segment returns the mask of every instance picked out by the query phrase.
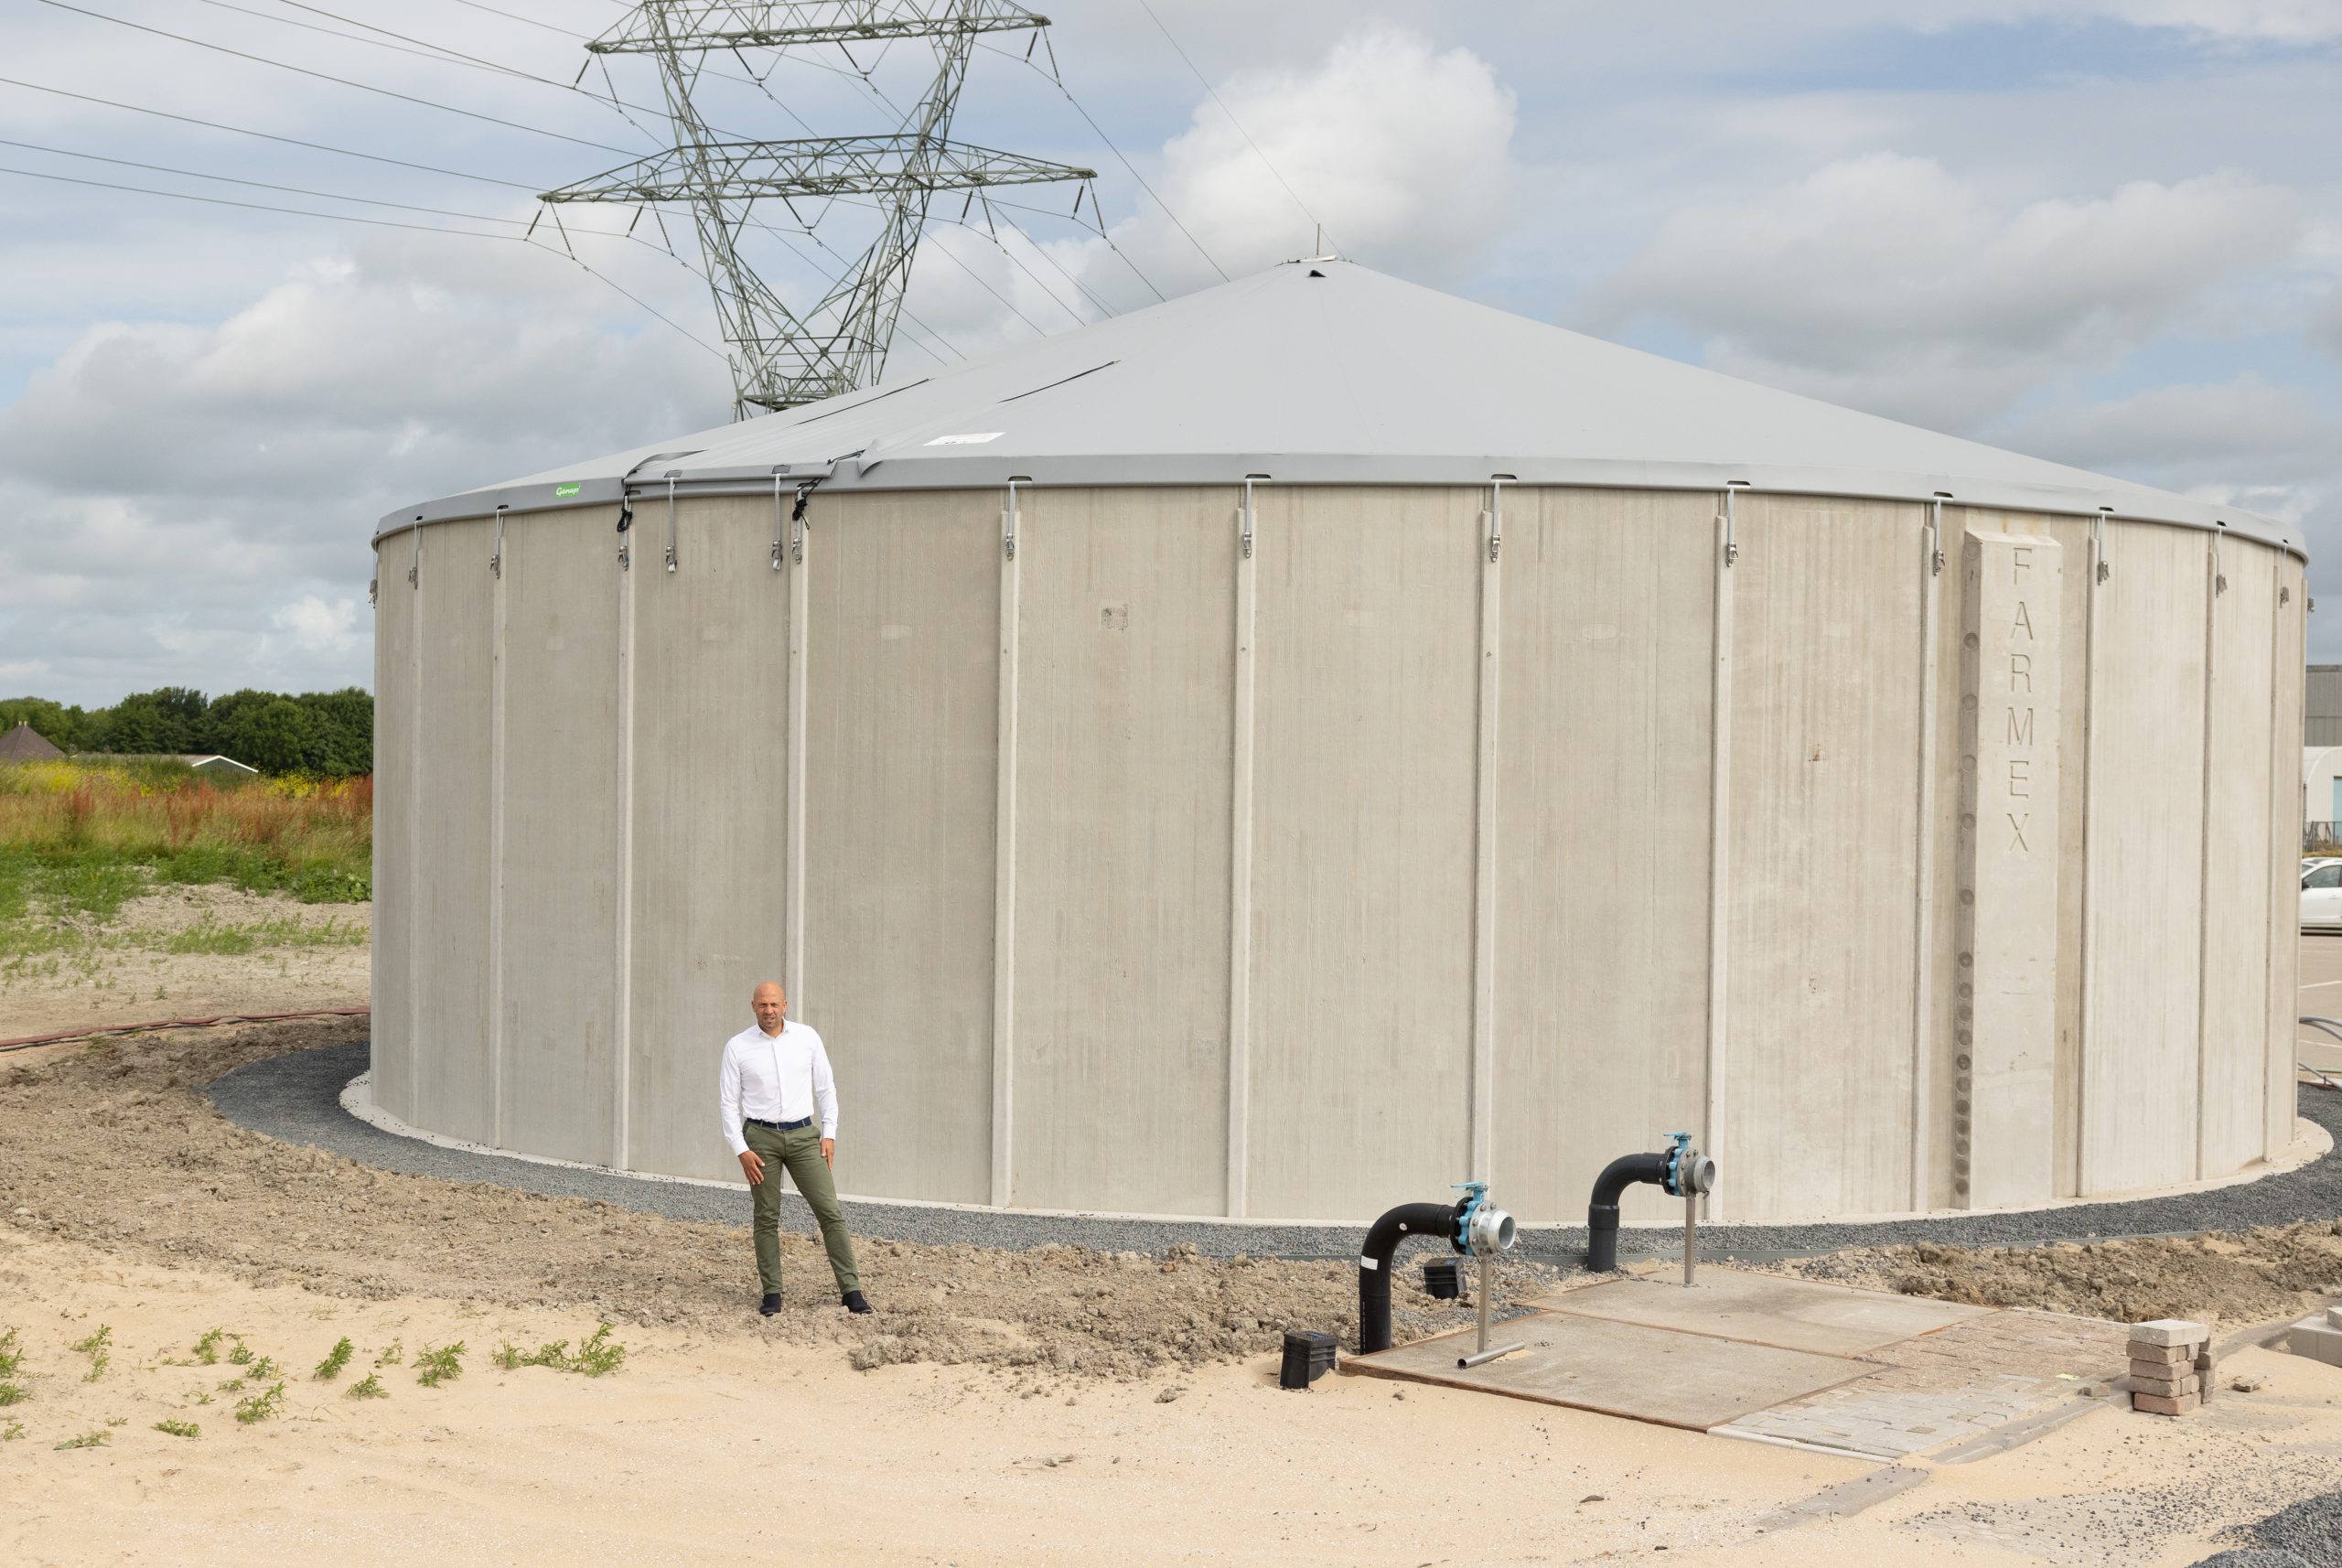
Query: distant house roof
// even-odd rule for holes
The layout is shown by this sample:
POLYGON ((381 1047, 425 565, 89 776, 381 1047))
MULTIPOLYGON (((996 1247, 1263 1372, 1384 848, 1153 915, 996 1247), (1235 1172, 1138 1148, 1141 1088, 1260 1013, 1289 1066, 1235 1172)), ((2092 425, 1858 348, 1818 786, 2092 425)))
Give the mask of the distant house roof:
POLYGON ((231 771, 242 774, 259 774, 258 768, 225 756, 217 754, 124 754, 81 753, 79 760, 96 763, 117 762, 177 762, 198 771, 231 771))
POLYGON ((64 753, 24 721, 20 722, 0 737, 0 762, 23 762, 62 758, 64 753))

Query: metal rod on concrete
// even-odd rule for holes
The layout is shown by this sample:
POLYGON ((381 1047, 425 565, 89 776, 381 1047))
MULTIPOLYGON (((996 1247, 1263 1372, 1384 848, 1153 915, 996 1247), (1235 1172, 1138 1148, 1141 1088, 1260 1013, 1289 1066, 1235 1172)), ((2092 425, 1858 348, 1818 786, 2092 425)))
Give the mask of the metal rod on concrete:
POLYGON ((1484 1252, 1478 1257, 1477 1348, 1474 1354, 1457 1359, 1458 1369, 1467 1369, 1489 1362, 1525 1348, 1525 1342, 1517 1342, 1491 1348, 1489 1343, 1493 1286, 1493 1256, 1484 1252))
POLYGON ((1683 1283, 1686 1288, 1692 1288, 1695 1283, 1696 1234, 1698 1194, 1687 1191, 1685 1197, 1684 1246, 1683 1262, 1683 1283))

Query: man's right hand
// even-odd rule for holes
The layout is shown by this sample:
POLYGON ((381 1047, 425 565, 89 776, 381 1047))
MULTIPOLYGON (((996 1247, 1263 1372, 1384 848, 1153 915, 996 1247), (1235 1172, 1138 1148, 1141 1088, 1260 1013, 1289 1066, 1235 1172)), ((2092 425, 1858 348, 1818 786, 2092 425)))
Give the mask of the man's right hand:
POLYGON ((760 1156, 754 1150, 745 1150, 737 1156, 750 1186, 759 1186, 764 1178, 764 1165, 760 1156))

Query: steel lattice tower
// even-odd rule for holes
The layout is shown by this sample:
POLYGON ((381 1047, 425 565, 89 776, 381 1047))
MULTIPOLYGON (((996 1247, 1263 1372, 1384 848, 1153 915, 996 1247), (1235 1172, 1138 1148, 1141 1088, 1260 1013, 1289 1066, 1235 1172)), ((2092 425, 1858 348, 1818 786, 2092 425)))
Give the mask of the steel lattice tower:
POLYGON ((585 47, 597 56, 648 54, 658 61, 674 145, 627 166, 543 194, 545 203, 688 204, 732 366, 736 416, 793 406, 868 386, 881 376, 930 200, 937 191, 1095 179, 1093 171, 951 141, 949 134, 974 42, 983 35, 1046 28, 1048 18, 998 0, 959 0, 948 5, 878 0, 643 0, 619 24, 585 47), (709 53, 795 49, 929 39, 936 58, 935 76, 895 131, 883 134, 773 140, 731 140, 710 131, 692 98, 709 53), (809 309, 791 310, 742 254, 745 230, 768 226, 755 216, 759 200, 871 197, 878 209, 877 233, 809 309))

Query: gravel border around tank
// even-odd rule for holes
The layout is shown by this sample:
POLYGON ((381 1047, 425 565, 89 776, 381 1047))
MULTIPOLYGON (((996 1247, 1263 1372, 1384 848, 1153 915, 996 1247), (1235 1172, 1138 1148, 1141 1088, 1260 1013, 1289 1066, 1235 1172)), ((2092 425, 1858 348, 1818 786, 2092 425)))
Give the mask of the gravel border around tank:
MULTIPOLYGON (((599 1200, 677 1219, 745 1225, 749 1207, 745 1190, 686 1184, 447 1148, 386 1132, 351 1115, 338 1101, 343 1089, 368 1067, 368 1041, 360 1039, 248 1063, 204 1087, 206 1095, 227 1119, 254 1133, 332 1152, 384 1170, 599 1200)), ((2189 1194, 2023 1212, 1874 1223, 1798 1226, 1713 1225, 1700 1230, 1703 1258, 1755 1261, 1913 1242, 1989 1248, 2232 1230, 2342 1218, 2342 1154, 2331 1152, 2302 1166, 2252 1181, 2189 1194)), ((1354 1256, 1361 1228, 1073 1217, 858 1201, 847 1203, 850 1224, 857 1235, 936 1244, 967 1244, 1014 1250, 1055 1243, 1152 1252, 1183 1242, 1216 1257, 1348 1258, 1354 1256)), ((1519 1254, 1530 1260, 1575 1267, 1585 1245, 1583 1226, 1523 1226, 1519 1254)), ((2300 1112, 2342 1142, 2342 1093, 2304 1087, 2299 1094, 2300 1112)), ((1622 1234, 1622 1255, 1650 1257, 1680 1252, 1680 1232, 1668 1229, 1629 1229, 1622 1234)), ((792 1192, 783 1211, 790 1229, 811 1231, 811 1213, 792 1192)))

